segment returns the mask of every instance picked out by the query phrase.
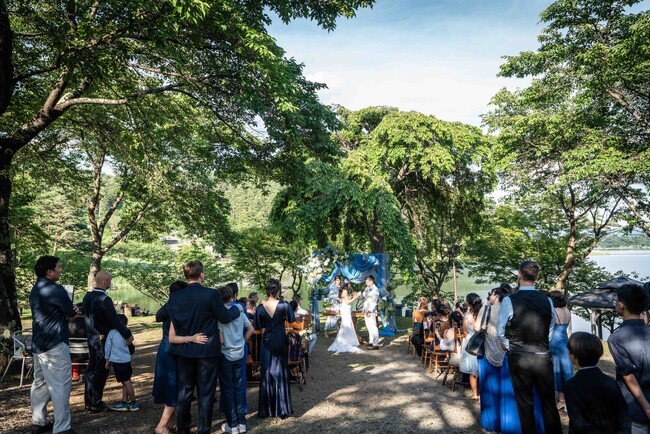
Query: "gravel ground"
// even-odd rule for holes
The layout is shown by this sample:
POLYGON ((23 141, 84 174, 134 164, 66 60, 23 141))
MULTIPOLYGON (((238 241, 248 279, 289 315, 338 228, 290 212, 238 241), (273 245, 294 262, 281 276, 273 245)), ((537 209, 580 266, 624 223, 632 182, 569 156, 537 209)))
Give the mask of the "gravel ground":
MULTIPOLYGON (((295 417, 284 419, 257 419, 257 386, 248 386, 248 433, 321 433, 325 432, 368 433, 481 433, 478 404, 470 400, 470 391, 461 388, 453 392, 432 375, 428 375, 413 356, 406 354, 406 335, 393 338, 382 338, 382 348, 378 351, 364 351, 359 354, 333 354, 326 351, 334 337, 326 339, 320 335, 314 351, 306 387, 301 392, 295 384, 291 389, 295 417)), ((133 325, 137 348, 134 364, 134 384, 142 409, 139 413, 107 413, 95 415, 83 411, 83 382, 73 381, 71 403, 73 428, 80 434, 123 433, 152 433, 163 408, 152 403, 151 392, 156 353, 161 328, 148 317, 133 325)), ((18 387, 18 376, 6 380, 0 388, 0 433, 28 433, 31 426, 28 386, 18 387)), ((109 404, 121 398, 121 386, 109 377, 104 398, 109 404)), ((215 407, 212 433, 219 433, 221 424, 226 420, 215 407)), ((605 360, 604 367, 606 372, 611 370, 611 361, 605 360)), ((566 432, 568 425, 568 418, 563 413, 562 420, 566 432)))

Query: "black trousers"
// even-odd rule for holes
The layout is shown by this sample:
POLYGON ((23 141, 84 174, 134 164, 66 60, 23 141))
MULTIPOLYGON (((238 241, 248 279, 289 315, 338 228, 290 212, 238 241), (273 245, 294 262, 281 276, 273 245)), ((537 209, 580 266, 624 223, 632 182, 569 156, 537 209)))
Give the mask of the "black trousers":
POLYGON ((543 420, 546 434, 562 434, 562 429, 559 414, 555 401, 554 378, 552 357, 550 353, 543 355, 518 351, 510 351, 508 360, 512 382, 523 434, 536 434, 534 409, 533 386, 536 387, 541 400, 543 420))
POLYGON ((209 434, 211 430, 212 416, 219 369, 218 357, 198 358, 187 358, 179 356, 177 360, 177 378, 178 382, 177 411, 177 426, 179 434, 189 434, 191 421, 191 396, 196 386, 198 398, 198 434, 209 434))
POLYGON ((86 371, 85 384, 84 399, 86 407, 97 407, 102 400, 104 388, 108 377, 109 371, 105 366, 104 353, 104 343, 98 335, 88 336, 89 363, 86 371))

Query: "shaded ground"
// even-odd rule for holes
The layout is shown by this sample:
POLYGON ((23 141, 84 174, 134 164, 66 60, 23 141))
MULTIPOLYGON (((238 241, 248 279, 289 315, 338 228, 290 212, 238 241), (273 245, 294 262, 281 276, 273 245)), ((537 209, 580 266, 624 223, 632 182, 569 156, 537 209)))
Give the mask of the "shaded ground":
MULTIPOLYGON (((382 339, 383 348, 379 351, 364 351, 360 354, 335 354, 325 351, 334 338, 325 339, 321 334, 316 346, 306 388, 301 392, 296 385, 292 385, 292 395, 295 417, 282 420, 257 418, 257 386, 248 386, 248 433, 317 433, 324 432, 373 433, 411 432, 424 433, 481 433, 479 418, 479 405, 469 400, 470 392, 460 389, 453 392, 432 376, 428 376, 416 359, 406 353, 406 336, 382 339)), ((83 411, 83 382, 73 381, 71 401, 73 427, 79 434, 122 433, 152 433, 163 407, 152 403, 151 392, 156 352, 161 330, 149 316, 132 325, 136 339, 137 351, 134 361, 134 383, 142 409, 139 413, 109 413, 94 415, 83 411)), ((18 376, 13 376, 0 386, 0 433, 29 433, 31 422, 28 386, 18 387, 18 376)), ((109 404, 121 398, 121 386, 109 377, 104 397, 109 404)), ((215 408, 212 433, 221 433, 220 426, 226 420, 215 408)), ((600 364, 608 374, 614 372, 610 359, 600 364)), ((569 420, 563 415, 565 431, 569 420)))

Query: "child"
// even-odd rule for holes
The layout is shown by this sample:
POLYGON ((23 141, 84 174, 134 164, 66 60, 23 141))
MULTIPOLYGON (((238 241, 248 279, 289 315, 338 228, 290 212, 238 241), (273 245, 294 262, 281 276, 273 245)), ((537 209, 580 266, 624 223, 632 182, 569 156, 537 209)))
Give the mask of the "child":
POLYGON ((624 318, 621 326, 612 333, 608 341, 609 349, 616 366, 616 378, 628 407, 628 415, 632 423, 632 434, 641 433, 647 434, 650 430, 649 422, 650 418, 650 358, 650 329, 645 325, 640 317, 641 312, 648 308, 648 293, 640 286, 627 284, 620 287, 617 291, 616 312, 624 318))
POLYGON ((575 375, 564 384, 565 401, 570 421, 570 432, 574 434, 601 433, 614 434, 630 431, 625 421, 627 410, 627 406, 616 381, 602 372, 596 365, 603 353, 602 341, 594 335, 584 332, 575 332, 570 336, 567 346, 571 362, 579 368, 575 375))
MULTIPOLYGON (((244 363, 244 347, 255 330, 245 314, 241 311, 239 317, 227 324, 219 323, 220 336, 222 344, 220 363, 220 378, 221 390, 225 407, 226 422, 222 426, 222 430, 228 433, 246 433, 245 404, 242 400, 244 385, 242 381, 242 363, 244 363), (244 337, 242 331, 245 326, 247 331, 244 337)), ((218 289, 224 304, 228 307, 233 298, 234 291, 230 285, 218 289)))
MULTIPOLYGON (((134 412, 141 410, 136 400, 134 389, 131 380, 132 373, 131 354, 129 347, 126 341, 115 328, 109 332, 106 339, 104 352, 106 361, 106 367, 108 370, 112 364, 114 372, 117 381, 123 384, 122 402, 108 407, 113 411, 125 412, 130 411, 134 412)), ((125 327, 128 323, 128 319, 125 315, 121 314, 118 316, 125 327)))

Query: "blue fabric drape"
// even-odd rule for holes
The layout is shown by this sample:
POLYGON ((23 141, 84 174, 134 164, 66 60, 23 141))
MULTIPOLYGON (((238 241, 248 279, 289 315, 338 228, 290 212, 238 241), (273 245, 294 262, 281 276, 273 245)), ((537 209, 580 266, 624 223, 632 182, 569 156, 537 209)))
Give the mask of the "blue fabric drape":
MULTIPOLYGON (((332 282, 337 275, 341 275, 346 278, 351 282, 357 284, 363 283, 365 279, 368 275, 372 275, 376 279, 377 286, 380 290, 388 285, 390 279, 389 262, 389 254, 353 254, 351 263, 343 264, 337 260, 329 276, 323 276, 320 280, 326 283, 332 282)), ((331 285, 327 285, 331 292, 332 292, 331 285)))

